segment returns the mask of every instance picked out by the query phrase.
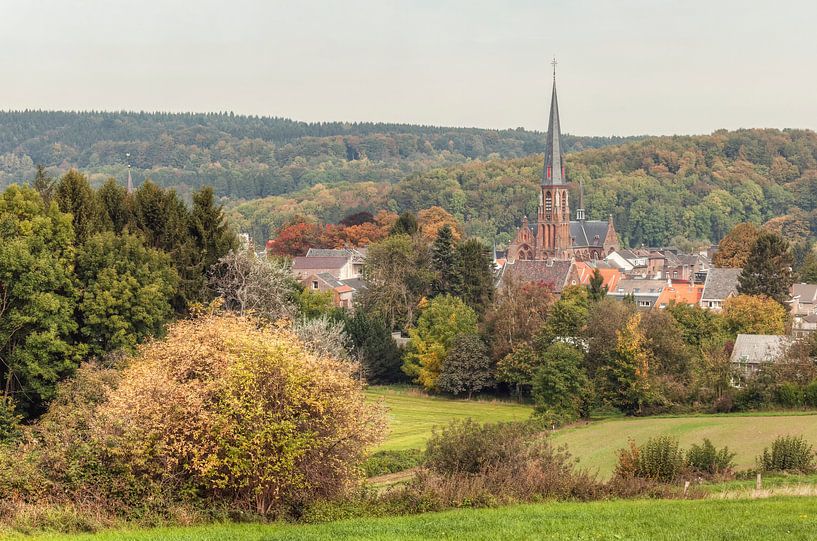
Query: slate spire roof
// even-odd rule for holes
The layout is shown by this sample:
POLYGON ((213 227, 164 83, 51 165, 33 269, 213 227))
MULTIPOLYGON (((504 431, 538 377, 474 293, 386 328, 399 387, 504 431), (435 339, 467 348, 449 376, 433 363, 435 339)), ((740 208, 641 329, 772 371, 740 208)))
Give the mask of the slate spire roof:
POLYGON ((544 165, 542 185, 558 185, 565 184, 564 153, 562 146, 555 75, 555 68, 556 62, 554 58, 553 86, 549 121, 548 126, 545 150, 544 165))

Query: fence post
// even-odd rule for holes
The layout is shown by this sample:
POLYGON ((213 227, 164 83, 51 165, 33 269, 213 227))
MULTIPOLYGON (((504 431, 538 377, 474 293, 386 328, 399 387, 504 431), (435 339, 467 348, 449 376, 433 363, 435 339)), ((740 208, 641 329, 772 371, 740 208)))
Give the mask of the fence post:
POLYGON ((756 478, 756 490, 761 490, 762 488, 762 476, 760 472, 758 472, 756 478))

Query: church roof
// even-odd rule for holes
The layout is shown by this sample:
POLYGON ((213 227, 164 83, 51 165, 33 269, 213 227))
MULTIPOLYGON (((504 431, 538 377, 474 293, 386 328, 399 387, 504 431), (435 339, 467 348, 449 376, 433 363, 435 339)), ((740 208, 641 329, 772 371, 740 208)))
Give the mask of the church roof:
MULTIPOLYGON (((510 274, 516 280, 522 282, 537 282, 552 286, 555 293, 560 293, 565 286, 571 285, 567 283, 571 276, 571 272, 575 270, 575 263, 571 260, 550 260, 546 261, 538 260, 517 260, 513 263, 507 263, 503 269, 502 278, 510 274)), ((574 272, 573 276, 578 277, 574 272)))
POLYGON ((574 247, 579 247, 602 246, 608 232, 609 225, 609 221, 571 221, 570 226, 570 234, 574 241, 574 247))

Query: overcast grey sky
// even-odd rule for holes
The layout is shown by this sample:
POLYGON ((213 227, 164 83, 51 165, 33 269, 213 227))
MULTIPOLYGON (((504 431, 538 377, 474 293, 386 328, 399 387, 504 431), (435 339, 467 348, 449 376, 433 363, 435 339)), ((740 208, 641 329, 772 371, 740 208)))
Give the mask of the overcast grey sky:
POLYGON ((817 127, 817 1, 591 0, 419 1, 359 0, 182 1, 178 0, 0 0, 0 108, 214 111, 283 116, 301 120, 365 120, 459 126, 545 128, 550 94, 550 59, 555 54, 559 62, 557 75, 563 131, 580 135, 707 133, 719 128, 756 127, 817 127))

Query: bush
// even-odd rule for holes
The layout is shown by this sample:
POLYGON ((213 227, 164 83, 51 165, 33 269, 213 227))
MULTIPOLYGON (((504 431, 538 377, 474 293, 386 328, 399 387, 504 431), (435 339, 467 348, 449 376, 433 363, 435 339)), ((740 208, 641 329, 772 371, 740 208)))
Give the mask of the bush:
POLYGON ((809 473, 817 471, 815 464, 815 454, 812 446, 806 442, 802 436, 778 436, 772 444, 771 449, 765 448, 762 454, 757 458, 758 468, 765 472, 786 472, 809 473))
POLYGON ((423 460, 423 452, 418 449, 407 449, 405 450, 393 450, 379 451, 374 453, 365 461, 363 466, 364 472, 367 477, 371 477, 400 472, 414 468, 422 464, 423 460))
POLYGON ((257 320, 228 315, 210 315, 173 324, 166 339, 141 346, 139 355, 120 370, 82 368, 76 379, 65 384, 48 413, 12 452, 11 459, 39 474, 23 481, 0 474, 0 498, 39 501, 48 496, 56 503, 98 502, 100 514, 108 513, 131 519, 158 513, 169 516, 174 508, 190 504, 209 509, 225 509, 232 513, 277 516, 296 514, 309 503, 342 495, 361 481, 359 468, 367 448, 378 441, 382 430, 382 410, 365 402, 360 383, 354 379, 355 364, 314 355, 288 330, 260 326, 257 320))
POLYGON ((803 401, 806 406, 817 408, 817 380, 815 380, 810 383, 804 388, 803 397, 803 401))
POLYGON ((630 440, 628 448, 620 450, 618 454, 618 461, 615 471, 615 476, 620 478, 635 477, 653 481, 667 483, 675 481, 683 471, 685 464, 684 454, 680 448, 677 440, 669 436, 657 436, 648 440, 642 446, 636 446, 635 442, 630 440))
POLYGON ((439 432, 435 430, 427 443, 425 461, 428 468, 440 474, 457 474, 461 473, 476 474, 486 469, 507 463, 522 456, 530 442, 538 436, 532 426, 526 423, 489 423, 482 425, 469 418, 465 420, 455 420, 439 432))
POLYGON ((14 402, 10 399, 0 396, 0 444, 16 440, 21 435, 20 426, 23 417, 16 412, 14 402))
POLYGON ((698 474, 711 475, 709 476, 729 474, 734 467, 734 461, 735 453, 730 452, 727 446, 718 451, 709 439, 704 439, 702 445, 693 444, 686 454, 686 465, 693 471, 698 474))
POLYGON ((777 404, 783 407, 790 408, 794 408, 802 406, 804 399, 803 389, 799 386, 793 383, 786 382, 778 385, 774 388, 774 399, 777 404))

